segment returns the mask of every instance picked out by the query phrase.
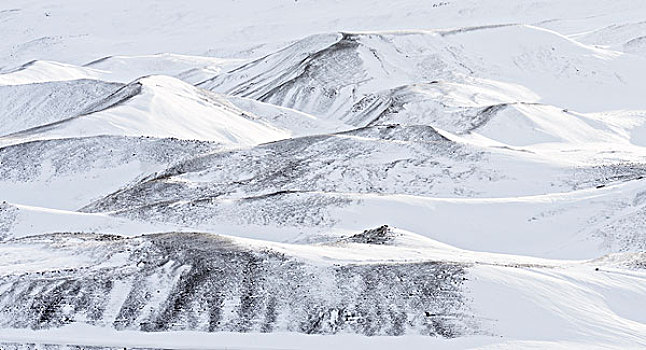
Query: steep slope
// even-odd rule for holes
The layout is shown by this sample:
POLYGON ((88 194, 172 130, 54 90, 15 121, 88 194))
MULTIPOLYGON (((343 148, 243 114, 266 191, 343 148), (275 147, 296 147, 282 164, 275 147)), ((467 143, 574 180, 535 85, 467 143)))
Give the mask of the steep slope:
POLYGON ((565 191, 573 189, 574 169, 545 162, 519 152, 507 151, 489 152, 482 149, 465 146, 447 139, 429 126, 401 126, 392 125, 363 128, 334 134, 297 138, 260 145, 252 148, 220 152, 192 159, 144 181, 114 194, 86 209, 97 210, 117 210, 160 202, 265 196, 289 192, 350 192, 464 197, 513 196, 542 193, 546 191, 565 191), (543 175, 540 179, 525 177, 528 166, 543 175))
POLYGON ((469 249, 478 249, 517 254, 563 257, 589 257, 617 250, 639 250, 640 228, 622 217, 641 213, 640 187, 646 171, 642 163, 622 163, 597 166, 562 163, 527 152, 481 149, 463 145, 445 138, 429 127, 392 125, 364 128, 342 133, 286 140, 241 150, 217 152, 191 159, 119 190, 82 209, 88 212, 113 211, 117 215, 145 221, 167 222, 203 230, 228 230, 231 234, 280 241, 319 241, 328 228, 344 231, 385 222, 428 235, 435 239, 469 249), (511 217, 491 221, 501 213, 508 213, 511 217))
MULTIPOLYGON (((41 329, 81 323, 107 329, 153 331, 202 331, 270 332, 287 331, 311 334, 336 334, 349 332, 368 335, 433 335, 448 338, 477 334, 490 336, 471 339, 472 344, 511 347, 535 345, 552 346, 551 340, 555 331, 572 346, 600 345, 636 347, 646 344, 640 319, 643 306, 628 309, 624 297, 643 298, 646 291, 643 254, 614 255, 591 261, 559 261, 469 252, 434 242, 409 232, 383 226, 354 234, 340 241, 324 245, 289 245, 194 233, 167 233, 126 239, 114 236, 61 233, 0 242, 3 266, 0 270, 0 310, 4 327, 41 329), (529 331, 526 326, 530 318, 533 326, 529 331)), ((136 343, 137 333, 128 333, 133 337, 108 343, 116 346, 136 343)), ((163 337, 148 338, 149 346, 163 347, 163 337)), ((0 338, 9 339, 18 332, 7 330, 0 338)), ((58 331, 44 330, 40 335, 54 334, 58 331)))
POLYGON ((367 95, 357 102, 342 118, 352 125, 382 125, 393 124, 416 125, 427 125, 459 135, 475 134, 487 138, 504 145, 527 148, 531 146, 546 143, 557 143, 564 147, 603 143, 607 145, 620 144, 624 151, 631 146, 643 146, 641 126, 644 120, 645 111, 612 111, 600 113, 582 113, 539 103, 522 102, 523 96, 513 94, 508 91, 509 85, 492 81, 467 84, 461 84, 442 82, 408 85, 367 95))
MULTIPOLYGON (((281 191, 267 195, 236 198, 184 198, 174 201, 148 203, 138 207, 124 207, 114 215, 142 221, 170 223, 205 231, 225 231, 233 235, 282 242, 320 242, 363 227, 388 223, 464 249, 555 258, 582 259, 619 251, 641 251, 646 248, 643 242, 644 223, 643 180, 619 185, 578 191, 560 195, 549 195, 508 198, 431 198, 416 196, 281 191)), ((99 202, 114 204, 113 197, 99 202)))
POLYGON ((219 142, 225 144, 251 144, 289 137, 289 131, 273 127, 256 116, 250 115, 230 104, 225 99, 201 90, 173 78, 161 76, 155 76, 141 79, 126 86, 109 98, 115 102, 101 101, 102 106, 96 106, 95 111, 40 128, 5 138, 5 144, 35 140, 75 137, 84 137, 104 135, 127 136, 173 137, 183 139, 194 139, 219 142))
POLYGON ((445 31, 378 33, 347 33, 312 36, 275 53, 201 83, 206 89, 254 98, 303 111, 318 116, 331 117, 347 114, 353 104, 370 94, 406 85, 436 81, 467 83, 484 79, 516 84, 507 88, 515 95, 525 87, 525 99, 517 102, 544 102, 584 111, 595 111, 624 108, 640 109, 646 107, 636 99, 636 91, 643 89, 646 72, 643 59, 585 46, 550 31, 536 27, 516 25, 504 25, 445 31))
POLYGON ((408 264, 320 264, 307 259, 298 259, 271 248, 218 236, 190 233, 168 233, 127 239, 103 235, 67 234, 47 235, 0 243, 0 249, 12 255, 3 254, 0 285, 0 311, 3 328, 50 328, 76 322, 142 331, 187 330, 203 331, 266 332, 286 331, 315 334, 355 333, 369 335, 389 335, 418 334, 451 337, 477 332, 474 317, 469 312, 462 289, 465 271, 463 264, 430 261, 408 264), (18 263, 3 264, 27 253, 18 263), (22 276, 11 276, 16 267, 24 272, 22 276), (48 291, 40 296, 31 295, 32 290, 48 291), (43 258, 50 261, 45 267, 43 258))
POLYGON ((12 114, 7 110, 7 126, 25 127, 27 130, 0 137, 0 188, 3 194, 2 199, 21 204, 61 209, 77 209, 143 176, 162 170, 176 162, 220 149, 224 145, 236 146, 274 140, 295 135, 317 133, 348 128, 340 124, 335 124, 319 120, 303 113, 242 98, 230 98, 198 89, 171 77, 149 77, 124 86, 96 81, 75 81, 2 87, 10 98, 5 103, 23 114, 12 114), (87 94, 101 88, 111 88, 110 94, 90 99, 87 94), (47 92, 33 99, 26 93, 47 92), (201 138, 207 141, 187 141, 201 138))
POLYGON ((69 0, 55 4, 38 0, 5 0, 0 3, 0 232, 0 349, 87 349, 336 348, 341 349, 486 348, 638 349, 646 347, 646 265, 646 102, 645 7, 639 0, 594 0, 326 1, 306 0, 273 2, 255 0, 178 2, 69 0))
POLYGON ((93 80, 72 80, 63 82, 52 82, 11 86, 0 86, 0 136, 60 121, 85 113, 92 105, 113 93, 122 86, 121 84, 109 83, 93 80))
POLYGON ((11 146, 0 148, 0 191, 3 200, 21 204, 52 208, 75 210, 96 199, 111 193, 125 184, 141 178, 153 172, 163 170, 175 162, 219 149, 221 145, 206 142, 136 137, 98 136, 98 137, 47 140, 21 143, 11 146))
POLYGON ((516 102, 528 100, 533 101, 535 97, 523 90, 519 90, 507 84, 494 81, 479 80, 467 84, 436 81, 406 85, 367 94, 354 103, 351 108, 342 115, 341 119, 352 125, 363 126, 393 124, 428 125, 457 134, 464 134, 485 123, 499 110, 501 106, 527 102, 516 102))
MULTIPOLYGON (((415 74, 416 82, 425 79, 434 80, 451 73, 429 64, 418 68, 423 58, 413 57, 405 61, 404 52, 387 58, 398 61, 380 63, 384 54, 373 47, 387 39, 378 34, 373 35, 365 34, 334 33, 325 35, 317 35, 302 40, 284 49, 224 74, 219 75, 198 85, 214 91, 252 98, 318 115, 330 117, 347 111, 354 98, 359 98, 369 92, 388 88, 387 83, 392 87, 408 83, 414 74, 427 68, 427 74, 415 74), (391 80, 384 79, 387 74, 391 80), (389 68, 394 71, 390 75, 389 68)), ((431 48, 438 45, 426 44, 431 48)), ((442 61, 442 57, 437 57, 437 61, 442 61)))
POLYGON ((579 188, 587 188, 617 181, 634 179, 644 174, 641 164, 619 164, 612 166, 585 166, 576 162, 566 163, 546 159, 532 153, 501 149, 497 150, 472 147, 447 139, 431 127, 389 125, 363 128, 333 134, 296 138, 260 145, 252 148, 214 153, 186 161, 142 182, 114 194, 87 209, 96 210, 118 210, 160 202, 171 202, 179 200, 206 200, 218 198, 239 198, 272 195, 288 192, 324 192, 402 194, 448 197, 511 197, 570 191, 579 188), (528 169, 541 176, 528 177, 528 169))

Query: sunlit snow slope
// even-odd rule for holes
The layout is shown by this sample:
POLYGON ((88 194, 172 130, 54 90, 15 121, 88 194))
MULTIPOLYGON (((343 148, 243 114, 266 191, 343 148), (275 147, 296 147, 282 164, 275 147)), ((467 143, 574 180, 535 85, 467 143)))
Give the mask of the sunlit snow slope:
POLYGON ((366 0, 230 1, 80 1, 5 0, 0 3, 0 349, 176 349, 483 348, 646 349, 646 218, 646 6, 639 0, 471 0, 374 2, 366 0))

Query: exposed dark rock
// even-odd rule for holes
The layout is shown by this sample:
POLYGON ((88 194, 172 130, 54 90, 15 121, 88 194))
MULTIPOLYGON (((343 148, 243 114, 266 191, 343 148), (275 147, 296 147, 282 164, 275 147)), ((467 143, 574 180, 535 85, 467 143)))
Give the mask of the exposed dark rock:
MULTIPOLYGON (((111 236, 95 236, 79 234, 60 234, 9 241, 1 244, 25 244, 55 250, 57 254, 72 254, 85 263, 77 267, 28 272, 0 277, 0 327, 42 329, 77 322, 127 329, 150 331, 180 330, 248 332, 265 332, 288 331, 312 334, 330 334, 346 332, 368 335, 386 335, 417 334, 446 337, 477 333, 477 324, 466 303, 463 288, 465 265, 441 262, 322 266, 301 261, 271 250, 245 248, 226 238, 206 234, 170 233, 128 239, 111 236)), ((383 227, 363 235, 370 237, 367 243, 382 239, 388 229, 383 227)))
POLYGON ((361 233, 351 236, 343 240, 348 242, 357 243, 374 244, 383 245, 388 244, 398 236, 388 225, 384 225, 375 229, 365 230, 361 233))

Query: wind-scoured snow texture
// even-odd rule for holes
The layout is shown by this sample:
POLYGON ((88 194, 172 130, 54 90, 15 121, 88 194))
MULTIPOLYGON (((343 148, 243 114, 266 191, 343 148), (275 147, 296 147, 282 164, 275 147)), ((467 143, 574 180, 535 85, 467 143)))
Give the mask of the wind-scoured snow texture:
POLYGON ((440 135, 432 127, 402 127, 390 126, 366 128, 336 134, 298 138, 261 145, 254 148, 228 152, 221 152, 187 161, 150 180, 115 194, 105 205, 100 205, 95 208, 114 210, 129 206, 149 204, 159 201, 214 198, 225 195, 243 196, 272 194, 280 191, 371 192, 405 192, 427 193, 433 189, 433 184, 441 177, 448 178, 454 173, 467 177, 492 177, 484 171, 475 170, 473 163, 480 157, 477 152, 470 153, 440 135))
POLYGON ((636 89, 644 88, 645 69, 640 68, 646 61, 641 58, 585 46, 553 32, 536 27, 518 25, 479 27, 453 31, 402 32, 390 33, 345 33, 313 36, 298 42, 282 50, 199 84, 208 89, 253 98, 307 112, 317 116, 338 117, 346 114, 365 96, 411 84, 444 81, 454 83, 474 83, 493 80, 508 84, 509 94, 521 97, 517 102, 544 102, 589 112, 593 111, 645 107, 636 97, 636 89))
POLYGON ((637 179, 646 174, 644 167, 638 164, 620 164, 616 166, 582 167, 552 165, 541 159, 534 159, 523 152, 490 151, 459 144, 444 137, 431 127, 390 125, 362 128, 335 134, 298 138, 270 143, 247 149, 217 152, 185 161, 142 181, 120 190, 84 208, 88 212, 113 211, 136 214, 139 219, 151 219, 177 223, 226 222, 234 224, 255 224, 325 226, 338 221, 328 210, 346 203, 360 201, 363 197, 357 194, 408 195, 419 197, 467 198, 480 197, 485 204, 490 197, 529 196, 550 192, 566 192, 637 179), (528 177, 527 168, 540 175, 528 177))
POLYGON ((106 195, 126 184, 162 170, 181 160, 220 149, 220 145, 214 143, 173 139, 162 139, 137 137, 100 136, 85 138, 69 138, 28 142, 0 148, 0 191, 4 200, 16 203, 53 208, 75 210, 87 204, 91 201, 106 195))
POLYGON ((254 249, 234 240, 206 234, 171 233, 127 239, 111 236, 76 234, 48 235, 0 243, 0 249, 18 260, 0 269, 0 323, 2 327, 35 328, 56 327, 75 322, 147 331, 182 330, 252 332, 274 332, 287 331, 314 334, 356 333, 367 335, 392 335, 415 334, 450 337, 477 333, 477 324, 462 291, 466 265, 442 262, 425 262, 402 264, 320 265, 267 249, 254 249))
POLYGON ((0 241, 4 239, 9 235, 12 230, 18 215, 18 208, 11 206, 8 202, 3 201, 0 205, 0 241))
POLYGON ((52 125, 40 130, 32 130, 24 135, 13 135, 14 139, 20 137, 31 139, 96 136, 103 135, 129 136, 172 137, 187 139, 195 139, 225 143, 254 143, 270 141, 288 137, 289 132, 274 127, 254 116, 248 115, 225 100, 206 91, 201 90, 174 78, 159 76, 143 78, 121 89, 135 92, 122 97, 117 96, 120 91, 109 97, 110 99, 121 98, 110 105, 96 106, 93 112, 52 125))
POLYGON ((536 163, 530 159, 517 159, 506 153, 488 153, 480 149, 464 146, 449 140, 429 126, 408 126, 390 125, 362 128, 335 134, 297 138, 265 144, 249 149, 220 152, 189 160, 135 186, 125 189, 90 207, 85 210, 116 210, 159 202, 214 199, 220 197, 236 198, 277 194, 284 192, 336 192, 432 195, 459 197, 535 194, 554 188, 572 189, 563 179, 569 170, 536 163), (526 179, 513 166, 534 166, 546 175, 542 180, 526 179))
POLYGON ((38 0, 2 0, 0 7, 0 217, 0 343, 49 348, 76 346, 132 348, 246 348, 250 344, 278 348, 388 348, 646 348, 646 281, 644 258, 646 223, 646 102, 645 7, 639 0, 594 0, 326 1, 322 0, 186 2, 69 0, 55 4, 38 0))
POLYGON ((593 258, 610 252, 643 250, 643 223, 637 216, 643 211, 642 204, 633 204, 633 196, 642 191, 643 181, 601 189, 594 188, 561 195, 528 196, 511 199, 474 198, 458 199, 397 195, 283 192, 240 198, 209 198, 163 202, 125 209, 117 212, 118 216, 142 221, 171 223, 219 232, 224 229, 234 235, 276 241, 297 241, 302 242, 328 240, 330 235, 338 237, 340 233, 372 226, 385 222, 464 249, 567 259, 593 258), (505 220, 490 220, 504 213, 505 220))
POLYGON ((104 99, 121 87, 121 84, 107 83, 90 80, 75 80, 64 82, 54 82, 13 86, 0 86, 0 136, 64 120, 86 112, 88 108, 100 100, 104 99))

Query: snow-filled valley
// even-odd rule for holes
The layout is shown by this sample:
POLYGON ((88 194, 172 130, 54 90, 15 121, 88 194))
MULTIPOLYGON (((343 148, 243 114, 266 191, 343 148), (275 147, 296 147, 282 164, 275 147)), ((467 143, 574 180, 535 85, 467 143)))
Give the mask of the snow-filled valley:
POLYGON ((0 349, 388 349, 392 348, 489 349, 646 349, 646 24, 646 6, 639 0, 524 0, 371 1, 363 0, 85 1, 3 0, 0 4, 0 227, 0 349))

